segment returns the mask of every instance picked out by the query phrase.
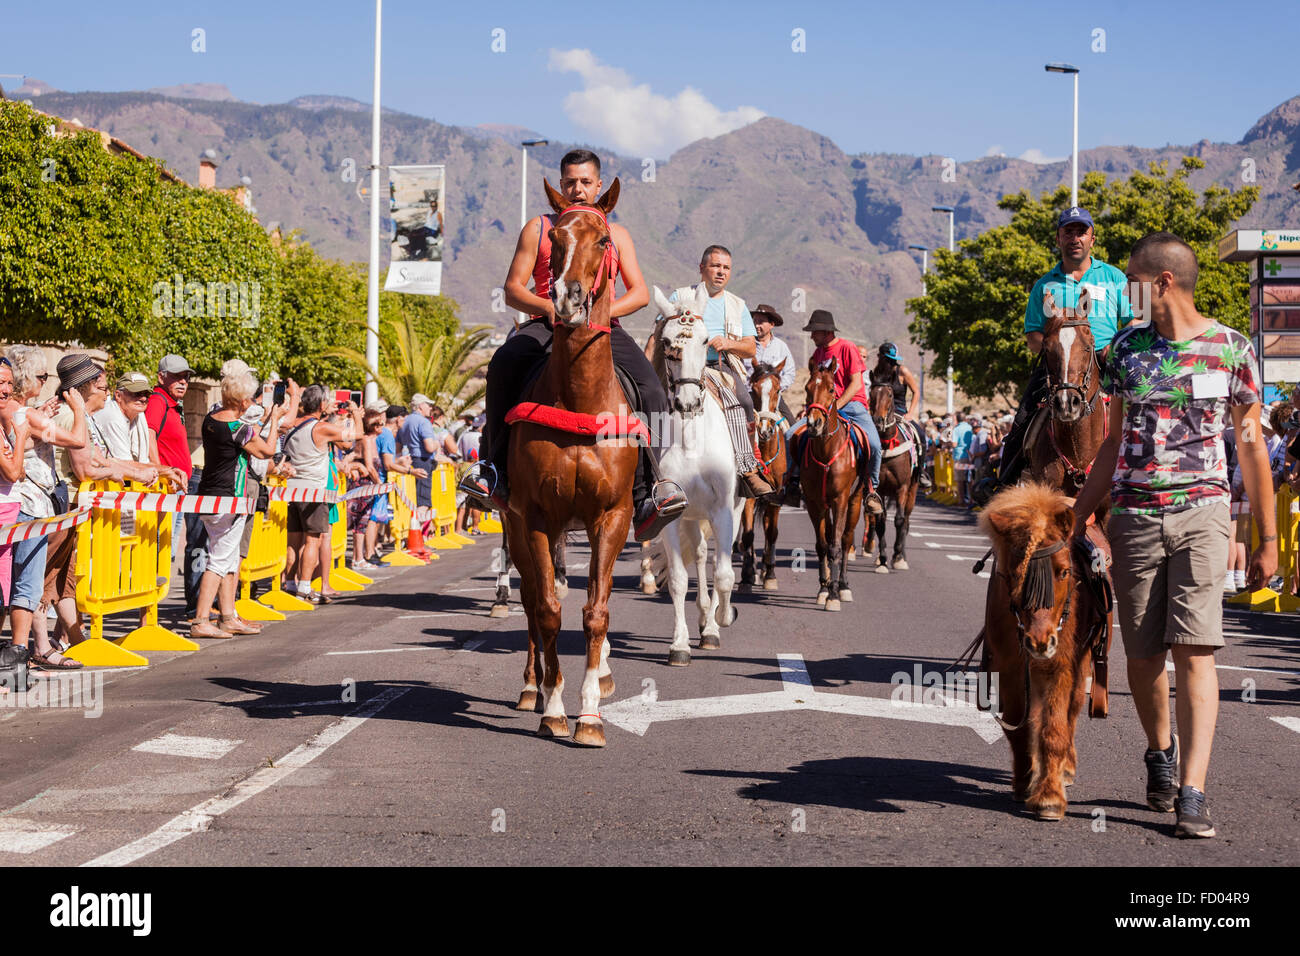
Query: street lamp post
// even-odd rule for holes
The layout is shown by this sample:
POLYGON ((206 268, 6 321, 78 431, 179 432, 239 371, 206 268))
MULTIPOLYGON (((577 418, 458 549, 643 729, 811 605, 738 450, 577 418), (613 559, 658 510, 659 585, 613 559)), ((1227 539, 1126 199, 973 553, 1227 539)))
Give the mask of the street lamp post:
MULTIPOLYGON (((955 207, 946 205, 933 205, 932 212, 947 213, 949 221, 948 249, 950 253, 955 251, 955 207)), ((954 392, 953 369, 951 361, 951 350, 949 350, 947 368, 947 413, 951 415, 954 411, 954 392)))
POLYGON ((1078 79, 1079 69, 1071 64, 1063 63, 1050 63, 1045 65, 1045 71, 1073 75, 1073 124, 1071 206, 1078 207, 1078 79))
POLYGON ((380 227, 380 153, 381 135, 380 78, 381 74, 382 0, 376 0, 372 124, 371 165, 370 251, 368 273, 366 352, 367 373, 365 387, 365 402, 370 403, 378 398, 378 384, 374 373, 378 371, 378 331, 379 297, 378 277, 380 249, 379 231, 380 227))
MULTIPOLYGON (((526 192, 527 172, 527 147, 549 145, 549 140, 545 139, 521 141, 522 154, 521 159, 521 221, 520 225, 521 231, 526 224, 527 220, 526 192)), ((521 310, 518 314, 516 325, 522 325, 527 318, 521 310)))
MULTIPOLYGON (((928 247, 917 244, 909 244, 908 250, 921 251, 923 256, 922 271, 922 293, 924 297, 927 293, 926 277, 928 266, 928 247)), ((919 372, 920 408, 922 415, 924 412, 924 385, 925 371, 924 350, 922 347, 919 359, 919 372)))

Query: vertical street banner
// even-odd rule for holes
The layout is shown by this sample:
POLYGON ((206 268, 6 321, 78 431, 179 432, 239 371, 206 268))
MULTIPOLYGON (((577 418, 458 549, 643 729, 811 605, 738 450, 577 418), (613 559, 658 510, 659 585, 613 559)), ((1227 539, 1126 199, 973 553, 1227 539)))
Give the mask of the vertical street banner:
POLYGON ((444 247, 445 165, 389 166, 390 217, 393 223, 393 233, 390 246, 391 257, 384 290, 415 294, 440 295, 442 261, 444 247))

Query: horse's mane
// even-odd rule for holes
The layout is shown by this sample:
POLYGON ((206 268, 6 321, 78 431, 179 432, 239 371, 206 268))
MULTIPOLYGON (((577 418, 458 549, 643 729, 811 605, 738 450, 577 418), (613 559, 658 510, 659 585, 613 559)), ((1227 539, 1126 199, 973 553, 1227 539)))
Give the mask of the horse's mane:
POLYGON ((1029 483, 1001 491, 990 502, 979 518, 979 527, 996 544, 1000 543, 1006 548, 1008 560, 1016 562, 1010 573, 1013 594, 1018 591, 1027 571, 1032 555, 1055 530, 1059 539, 1059 530, 1056 526, 1056 516, 1069 505, 1066 497, 1058 490, 1047 485, 1038 483, 1029 483))

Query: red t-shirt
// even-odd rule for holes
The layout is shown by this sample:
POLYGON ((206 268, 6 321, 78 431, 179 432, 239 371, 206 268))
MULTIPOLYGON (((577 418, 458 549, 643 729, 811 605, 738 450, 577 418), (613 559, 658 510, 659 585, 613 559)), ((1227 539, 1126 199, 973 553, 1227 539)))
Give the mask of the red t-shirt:
POLYGON ((156 386, 149 399, 145 414, 147 424, 157 437, 159 459, 162 465, 181 469, 189 479, 193 471, 184 419, 183 406, 172 399, 161 386, 156 386))
POLYGON ((813 367, 831 358, 836 359, 836 369, 833 375, 836 389, 836 397, 841 396, 855 372, 863 376, 857 392, 852 400, 861 402, 865 406, 868 400, 865 382, 865 366, 857 347, 844 339, 836 338, 825 348, 820 347, 815 350, 812 356, 813 367))

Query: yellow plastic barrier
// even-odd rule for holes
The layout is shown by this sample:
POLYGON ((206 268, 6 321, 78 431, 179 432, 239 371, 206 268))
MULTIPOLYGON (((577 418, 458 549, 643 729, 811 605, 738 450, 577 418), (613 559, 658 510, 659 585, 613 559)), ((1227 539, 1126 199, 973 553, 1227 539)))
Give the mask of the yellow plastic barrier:
MULTIPOLYGON (((239 572, 240 596, 236 603, 236 612, 246 620, 281 621, 286 619, 285 611, 311 610, 315 607, 311 603, 281 590, 281 577, 287 562, 287 525, 288 503, 284 501, 271 501, 266 514, 256 513, 247 517, 252 523, 248 554, 241 562, 239 572), (255 601, 251 598, 252 583, 260 580, 270 580, 270 590, 255 601)), ((269 476, 264 483, 267 488, 283 488, 287 482, 282 478, 269 476)))
POLYGON ((950 450, 941 448, 934 452, 934 488, 928 497, 941 504, 952 505, 957 504, 956 487, 952 454, 950 450))
POLYGON ((485 533, 499 533, 503 531, 503 526, 497 512, 492 512, 478 521, 478 529, 485 533))
MULTIPOLYGON (((390 493, 389 500, 393 517, 390 523, 390 530, 396 548, 391 553, 380 558, 383 562, 393 566, 410 566, 423 565, 427 563, 424 557, 417 556, 404 549, 403 542, 409 542, 413 516, 410 508, 406 505, 406 501, 415 502, 416 496, 415 479, 412 475, 389 473, 389 480, 397 487, 390 493)), ((432 554, 426 554, 427 560, 437 560, 439 556, 432 554)))
MULTIPOLYGON (((331 526, 331 554, 330 585, 336 591, 362 591, 366 585, 373 584, 374 580, 346 567, 346 561, 351 535, 348 528, 348 503, 341 498, 347 489, 346 478, 340 473, 337 478, 339 499, 336 504, 338 516, 331 526)), ((319 590, 321 586, 321 578, 317 577, 313 582, 313 586, 319 590)))
MULTIPOLYGON (((78 526, 75 559, 77 605, 80 612, 91 616, 89 637, 66 652, 68 656, 90 666, 145 666, 149 661, 136 651, 197 651, 201 645, 158 625, 158 604, 170 590, 172 525, 173 514, 162 512, 135 512, 130 533, 122 533, 122 511, 105 508, 94 508, 89 519, 78 526), (144 610, 143 624, 115 642, 103 638, 103 618, 108 614, 144 610)), ((79 491, 164 491, 160 484, 148 487, 131 482, 128 488, 113 481, 82 482, 79 491)))
MULTIPOLYGON (((1226 603, 1258 611, 1291 612, 1300 611, 1300 600, 1288 592, 1294 581, 1298 532, 1297 523, 1300 519, 1297 509, 1300 504, 1295 493, 1285 484, 1275 496, 1279 562, 1277 572, 1282 578, 1282 594, 1267 587, 1241 593, 1227 599, 1226 603)), ((1259 526, 1252 518, 1251 523, 1251 550, 1259 546, 1259 526)))
POLYGON ((434 514, 434 536, 427 539, 427 545, 437 549, 457 549, 473 543, 473 539, 459 534, 454 530, 456 521, 456 485, 454 467, 449 461, 438 465, 432 477, 432 502, 434 514))

